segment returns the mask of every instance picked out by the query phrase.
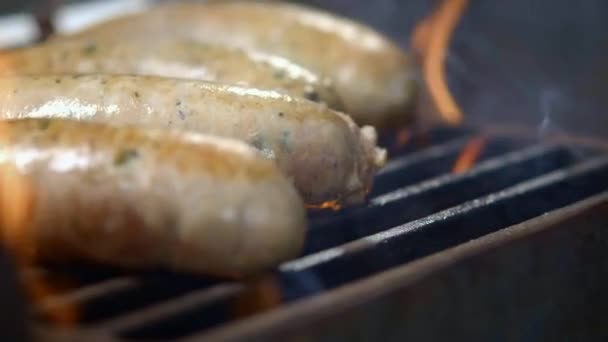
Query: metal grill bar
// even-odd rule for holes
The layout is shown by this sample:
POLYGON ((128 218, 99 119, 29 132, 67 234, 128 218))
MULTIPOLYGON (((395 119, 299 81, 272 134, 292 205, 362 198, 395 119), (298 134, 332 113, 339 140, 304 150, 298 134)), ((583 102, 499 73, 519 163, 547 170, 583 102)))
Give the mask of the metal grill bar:
MULTIPOLYGON (((294 287, 301 283, 297 280, 300 272, 313 272, 315 278, 324 280, 318 287, 326 289, 335 287, 389 267, 404 263, 475 238, 507 226, 513 225, 604 191, 608 190, 608 158, 602 157, 558 171, 518 184, 505 190, 476 199, 438 213, 347 244, 283 264, 280 269, 286 280, 294 287)), ((294 299, 305 296, 306 292, 302 291, 303 295, 294 295, 294 299)))
MULTIPOLYGON (((96 329, 116 332, 134 330, 136 328, 145 324, 153 324, 167 318, 176 316, 197 308, 206 307, 206 308, 227 298, 236 296, 244 291, 244 285, 237 283, 225 283, 208 288, 194 291, 172 299, 171 301, 162 303, 148 308, 144 311, 139 311, 125 316, 121 316, 115 319, 101 324, 94 327, 96 329)), ((203 326, 198 327, 203 329, 203 326)))
POLYGON ((118 277, 91 285, 82 287, 76 290, 63 295, 51 297, 37 307, 37 311, 42 315, 47 312, 85 303, 89 303, 105 296, 115 296, 130 290, 135 290, 138 282, 136 278, 132 277, 118 277))
MULTIPOLYGON (((412 155, 407 155, 393 159, 379 174, 370 197, 375 197, 382 194, 393 191, 397 188, 411 185, 442 174, 449 173, 459 154, 465 146, 470 137, 465 138, 460 138, 441 145, 435 146, 412 155)), ((484 149, 484 153, 480 156, 479 161, 484 161, 491 158, 497 157, 524 147, 529 144, 521 143, 514 143, 513 140, 497 138, 489 140, 484 149)))
MULTIPOLYGON (((575 163, 578 159, 567 148, 556 146, 534 146, 485 161, 466 174, 448 174, 374 198, 368 207, 345 211, 334 216, 313 220, 306 253, 314 252, 384 230, 389 228, 430 214, 457 204, 504 188, 516 183, 575 163)), ((402 171, 407 175, 407 170, 402 171)))

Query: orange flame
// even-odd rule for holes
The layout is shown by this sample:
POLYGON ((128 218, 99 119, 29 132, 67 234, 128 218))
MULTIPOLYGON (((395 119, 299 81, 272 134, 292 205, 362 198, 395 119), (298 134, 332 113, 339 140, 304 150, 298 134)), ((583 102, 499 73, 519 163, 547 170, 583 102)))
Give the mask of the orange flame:
POLYGON ((22 276, 22 282, 31 301, 42 306, 43 313, 49 319, 60 326, 67 327, 72 327, 78 322, 78 311, 76 307, 72 305, 57 303, 59 305, 52 305, 52 307, 45 307, 44 304, 48 303, 48 300, 62 292, 62 289, 68 287, 67 285, 53 284, 42 276, 32 276, 22 276))
POLYGON ((338 211, 342 209, 342 207, 337 200, 334 200, 330 201, 324 202, 320 204, 307 204, 304 206, 308 209, 330 209, 334 211, 338 211))
POLYGON ((463 149, 461 153, 454 164, 452 172, 455 173, 463 173, 470 170, 475 164, 482 154, 486 144, 487 138, 483 136, 477 136, 479 137, 472 138, 463 149))
POLYGON ((233 306, 233 313, 238 317, 245 317, 277 307, 282 303, 282 296, 280 288, 273 276, 268 275, 248 282, 246 291, 240 295, 236 299, 233 306))
POLYGON ((423 76, 434 103, 443 119, 449 124, 456 125, 461 123, 462 119, 462 112, 450 92, 448 88, 445 76, 445 60, 451 36, 458 21, 462 15, 468 3, 468 0, 444 0, 437 9, 429 16, 416 26, 412 38, 412 44, 414 49, 419 53, 422 58, 423 76))
MULTIPOLYGON (((0 232, 4 246, 13 255, 20 273, 27 273, 37 257, 35 232, 33 228, 34 209, 36 200, 33 185, 29 178, 14 166, 4 164, 0 169, 0 232)), ((31 300, 40 305, 59 291, 56 288, 47 283, 44 277, 32 276, 21 276, 22 283, 31 300)), ((75 308, 62 307, 48 312, 49 318, 59 324, 69 325, 76 321, 76 312, 75 308)), ((0 144, 11 135, 6 125, 0 124, 0 144)))

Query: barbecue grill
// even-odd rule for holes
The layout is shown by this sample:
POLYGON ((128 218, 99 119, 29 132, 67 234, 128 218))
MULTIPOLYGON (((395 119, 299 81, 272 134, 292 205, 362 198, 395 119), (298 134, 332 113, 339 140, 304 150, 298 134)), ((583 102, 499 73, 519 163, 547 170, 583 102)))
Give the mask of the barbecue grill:
MULTIPOLYGON (((536 129, 509 126, 491 127, 485 126, 439 127, 417 132, 404 131, 381 138, 392 159, 378 175, 367 204, 342 210, 310 210, 310 231, 303 254, 256 278, 230 281, 156 271, 131 273, 89 265, 56 266, 29 270, 21 276, 60 288, 32 303, 14 303, 10 316, 18 322, 30 322, 29 331, 44 339, 83 341, 170 340, 198 341, 265 340, 461 340, 601 340, 608 337, 608 301, 602 298, 608 282, 608 233, 608 143, 568 135, 540 136, 536 129), (31 308, 27 314, 20 312, 23 307, 31 308)), ((4 320, 2 336, 25 336, 23 326, 4 320)), ((10 278, 5 290, 16 300, 23 297, 10 278)), ((8 263, 3 272, 14 274, 8 263)))
POLYGON ((561 334, 572 336, 606 333, 602 317, 592 315, 602 309, 601 290, 606 281, 608 262, 602 259, 608 240, 603 230, 608 221, 608 148, 599 143, 562 138, 539 141, 534 136, 489 130, 438 128, 419 134, 413 134, 408 145, 391 147, 393 159, 377 177, 377 185, 368 204, 335 212, 326 210, 310 212, 311 227, 305 252, 298 258, 284 263, 275 270, 249 281, 226 281, 158 272, 125 275, 113 270, 87 266, 40 270, 33 276, 47 278, 50 283, 63 279, 75 284, 34 306, 38 327, 55 329, 74 338, 113 340, 132 339, 241 340, 298 338, 335 339, 382 336, 392 339, 466 337, 496 340, 507 332, 516 339, 561 334), (478 162, 467 172, 453 173, 453 166, 468 144, 481 136, 486 140, 478 162), (77 311, 77 321, 66 329, 48 320, 67 310, 77 311))

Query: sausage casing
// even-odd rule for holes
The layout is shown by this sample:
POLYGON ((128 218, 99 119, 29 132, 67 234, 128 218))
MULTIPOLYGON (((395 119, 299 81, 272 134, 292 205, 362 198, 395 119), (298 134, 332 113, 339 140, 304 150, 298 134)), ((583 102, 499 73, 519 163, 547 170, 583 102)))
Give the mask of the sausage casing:
POLYGON ((308 204, 318 204, 329 201, 337 201, 344 204, 357 203, 363 200, 376 172, 385 162, 386 152, 376 146, 376 131, 371 127, 360 128, 347 116, 329 109, 326 105, 270 91, 198 81, 157 77, 105 75, 49 76, 22 76, 0 77, 0 119, 48 117, 68 117, 74 119, 100 121, 119 125, 132 124, 150 127, 177 128, 242 140, 262 151, 267 157, 276 161, 283 172, 290 177, 308 204))
POLYGON ((151 268, 164 267, 178 271, 224 275, 235 275, 257 271, 274 265, 297 254, 302 247, 306 226, 304 206, 295 190, 273 163, 245 144, 233 140, 183 132, 124 127, 60 119, 26 119, 0 121, 0 204, 3 238, 12 246, 31 257, 56 261, 83 260, 129 268, 151 268))
POLYGON ((173 3, 155 7, 145 12, 111 20, 94 26, 74 35, 54 38, 58 40, 79 39, 89 37, 119 37, 118 39, 153 36, 185 37, 203 42, 211 42, 264 51, 282 56, 332 79, 348 113, 360 124, 371 124, 380 128, 390 127, 397 123, 405 123, 413 118, 412 108, 417 90, 416 71, 413 59, 392 42, 374 30, 351 20, 301 5, 277 2, 239 1, 221 1, 206 3, 173 3))
POLYGON ((195 79, 247 86, 278 91, 294 96, 302 97, 319 102, 324 102, 330 107, 337 110, 344 110, 343 105, 329 78, 323 77, 282 57, 273 55, 214 44, 197 43, 189 40, 171 39, 143 39, 121 40, 93 38, 87 40, 45 44, 13 50, 0 54, 0 74, 6 75, 63 73, 72 74, 92 74, 96 73, 113 74, 152 75, 175 78, 195 79))

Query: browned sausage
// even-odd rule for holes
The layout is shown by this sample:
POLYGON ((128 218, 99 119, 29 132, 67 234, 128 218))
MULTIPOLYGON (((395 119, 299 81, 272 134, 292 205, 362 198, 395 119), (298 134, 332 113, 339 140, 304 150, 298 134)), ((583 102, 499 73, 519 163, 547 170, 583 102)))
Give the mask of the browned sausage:
POLYGON ((128 127, 116 127, 97 123, 72 121, 63 119, 25 119, 0 121, 0 216, 4 241, 21 253, 33 258, 56 261, 83 260, 128 268, 152 268, 163 267, 178 271, 224 275, 235 275, 258 271, 297 255, 302 246, 306 227, 305 215, 302 202, 295 190, 273 163, 245 144, 237 141, 191 133, 128 127))
POLYGON ((307 203, 312 205, 330 201, 337 201, 344 204, 358 203, 363 200, 377 170, 385 164, 386 152, 376 146, 376 131, 371 127, 359 128, 349 117, 329 109, 325 105, 275 92, 245 87, 222 85, 207 82, 156 77, 105 75, 52 76, 0 76, 0 118, 43 117, 64 117, 120 124, 133 124, 152 127, 171 127, 239 139, 261 150, 267 157, 276 161, 282 170, 293 181, 307 203))
POLYGON ((343 105, 330 80, 317 74, 282 57, 259 52, 247 51, 215 44, 207 44, 177 39, 146 39, 120 40, 99 38, 72 42, 62 42, 58 44, 46 44, 0 53, 0 74, 6 75, 62 73, 73 74, 88 74, 95 73, 118 74, 152 75, 176 78, 198 79, 279 91, 293 96, 302 97, 318 102, 325 102, 330 107, 337 110, 344 110, 343 105))
POLYGON ((334 82, 348 113, 360 124, 369 124, 384 128, 411 120, 413 103, 416 91, 416 73, 412 58, 383 36, 372 29, 348 19, 303 6, 288 3, 247 1, 220 1, 211 3, 172 3, 159 6, 145 12, 111 20, 97 25, 73 36, 54 38, 60 40, 99 37, 114 37, 118 40, 147 37, 185 37, 202 42, 211 42, 264 51, 283 56, 316 72, 330 77, 334 82))

